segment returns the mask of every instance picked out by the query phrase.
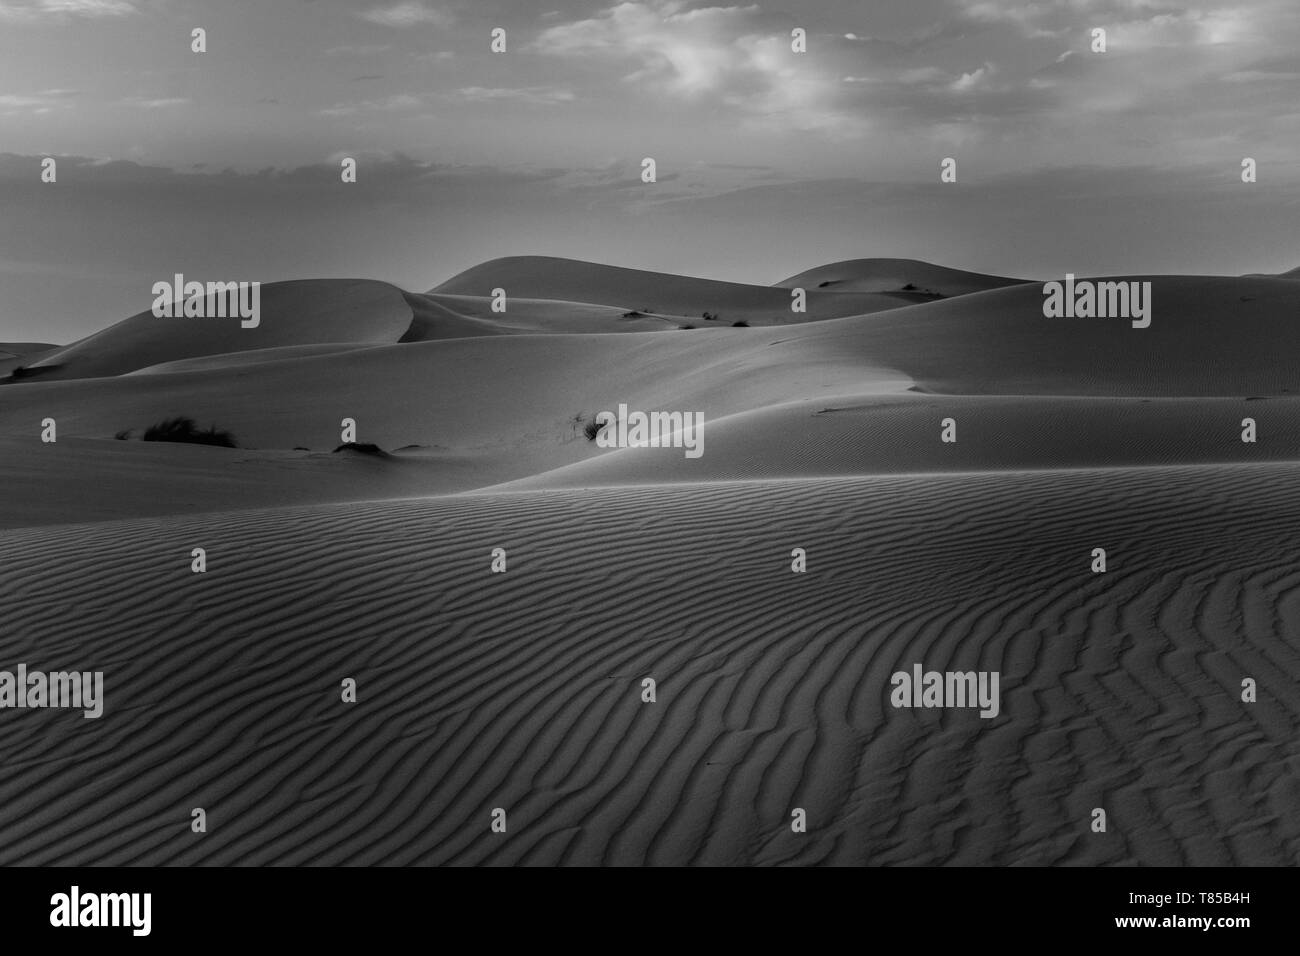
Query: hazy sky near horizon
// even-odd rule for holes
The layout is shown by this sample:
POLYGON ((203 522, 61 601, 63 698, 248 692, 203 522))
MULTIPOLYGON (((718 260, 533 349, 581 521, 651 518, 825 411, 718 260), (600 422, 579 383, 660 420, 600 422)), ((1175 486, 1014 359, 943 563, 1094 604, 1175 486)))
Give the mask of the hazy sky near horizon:
POLYGON ((378 0, 0 0, 0 341, 70 341, 150 306, 152 283, 182 271, 188 278, 269 281, 310 276, 371 276, 421 291, 482 260, 519 253, 553 255, 768 284, 822 262, 869 256, 898 256, 1011 275, 1280 271, 1300 265, 1300 4, 1293 0, 787 0, 783 3, 667 0, 378 0), (1258 183, 1242 184, 1239 164, 1248 155, 1259 162, 1258 183), (358 158, 358 182, 340 182, 341 157, 358 158), (58 158, 58 183, 40 182, 42 157, 58 158), (940 183, 940 161, 957 159, 958 183, 940 183), (640 160, 655 157, 659 182, 640 182, 640 160), (506 29, 507 53, 490 52, 492 28, 506 29), (207 53, 190 51, 193 27, 207 30, 207 53), (807 30, 807 53, 791 51, 792 28, 807 30), (1095 27, 1106 29, 1107 52, 1090 51, 1095 27))

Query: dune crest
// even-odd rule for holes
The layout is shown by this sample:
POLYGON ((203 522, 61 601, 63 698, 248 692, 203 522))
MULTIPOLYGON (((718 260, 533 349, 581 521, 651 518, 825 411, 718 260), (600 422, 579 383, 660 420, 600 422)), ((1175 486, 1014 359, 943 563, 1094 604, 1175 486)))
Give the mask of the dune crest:
POLYGON ((813 268, 774 284, 784 288, 802 287, 840 292, 875 292, 906 291, 938 297, 950 297, 1023 283, 1031 280, 1017 279, 959 270, 913 259, 881 258, 868 258, 841 261, 813 268))

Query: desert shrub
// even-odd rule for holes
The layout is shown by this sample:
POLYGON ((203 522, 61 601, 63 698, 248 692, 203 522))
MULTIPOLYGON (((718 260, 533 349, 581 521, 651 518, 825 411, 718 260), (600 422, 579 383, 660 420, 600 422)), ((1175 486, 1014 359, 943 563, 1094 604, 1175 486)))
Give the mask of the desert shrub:
POLYGON ((117 440, 129 440, 133 430, 131 429, 124 429, 115 433, 114 438, 117 440))
POLYGON ((370 455, 378 457, 388 457, 388 453, 373 443, 363 443, 349 442, 338 446, 334 450, 335 453, 343 451, 353 451, 358 453, 370 455))
POLYGON ((588 441, 594 441, 602 429, 607 426, 601 424, 596 417, 594 417, 584 425, 583 432, 588 441))
POLYGON ((740 320, 733 323, 731 327, 749 327, 749 322, 742 320, 740 320))
POLYGON ((913 283, 909 282, 902 287, 903 291, 914 291, 918 288, 913 283))
POLYGON ((233 435, 227 431, 217 429, 214 424, 206 429, 200 429, 192 418, 177 416, 154 424, 144 431, 143 441, 180 442, 234 448, 238 446, 233 435))

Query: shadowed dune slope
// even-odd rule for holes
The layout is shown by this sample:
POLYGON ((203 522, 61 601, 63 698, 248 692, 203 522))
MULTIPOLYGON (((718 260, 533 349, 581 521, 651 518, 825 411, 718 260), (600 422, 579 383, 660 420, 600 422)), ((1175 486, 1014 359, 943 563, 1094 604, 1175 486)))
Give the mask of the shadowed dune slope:
POLYGON ((55 344, 26 342, 2 342, 0 346, 0 355, 22 357, 52 350, 59 347, 55 344))
POLYGON ((890 258, 869 258, 842 261, 813 268, 774 284, 783 288, 801 287, 812 290, 861 293, 897 291, 910 284, 920 291, 951 297, 1023 283, 1025 280, 964 271, 917 260, 890 258))
POLYGON ((374 346, 363 343, 327 343, 309 345, 287 346, 212 354, 166 362, 141 368, 123 374, 130 376, 174 373, 225 369, 248 368, 263 364, 290 361, 296 359, 350 352, 374 346))
POLYGON ((501 490, 923 472, 1025 470, 1215 463, 1300 462, 1300 397, 1265 399, 1187 399, 926 396, 906 395, 835 396, 826 402, 794 402, 704 422, 702 455, 688 459, 683 448, 619 448, 603 455, 505 485, 501 490), (1255 420, 1256 442, 1242 442, 1243 419, 1255 420), (943 420, 954 420, 957 442, 942 442, 943 420))
POLYGON ((1300 364, 1290 358, 1300 350, 1300 286, 1289 280, 1262 278, 1157 276, 1119 278, 1115 281, 1151 281, 1152 317, 1150 328, 1137 329, 1125 318, 1044 318, 1042 286, 1020 285, 897 310, 857 320, 838 320, 785 331, 787 336, 798 335, 805 346, 871 356, 876 363, 905 372, 927 390, 952 394, 1010 395, 1255 396, 1300 393, 1300 364))
POLYGON ((22 343, 0 343, 0 376, 6 375, 14 368, 28 364, 36 357, 59 347, 54 344, 21 342, 22 343))
POLYGON ((542 299, 508 298, 506 313, 492 312, 492 297, 407 293, 406 297, 416 317, 403 341, 425 341, 449 338, 510 334, 636 332, 673 329, 688 321, 703 325, 698 316, 690 320, 676 316, 632 316, 613 306, 542 299))
POLYGON ((873 366, 859 357, 840 358, 804 350, 798 340, 773 347, 773 330, 727 329, 710 332, 674 332, 639 335, 508 335, 413 343, 264 361, 252 368, 225 367, 145 374, 71 382, 38 382, 5 388, 0 396, 0 434, 39 440, 39 422, 48 415, 58 420, 60 437, 110 438, 123 428, 141 429, 169 415, 184 414, 233 432, 245 448, 335 447, 343 417, 356 419, 359 439, 390 448, 416 444, 514 459, 518 477, 599 452, 582 437, 575 417, 628 402, 646 408, 684 404, 718 417, 771 403, 774 396, 812 398, 829 388, 840 390, 889 381, 901 389, 909 380, 873 366))
POLYGON ((98 721, 60 710, 12 710, 0 730, 0 864, 846 864, 1285 865, 1300 855, 1300 707, 1300 468, 1267 465, 1031 474, 906 477, 473 496, 21 530, 0 536, 0 598, 7 612, 0 657, 39 669, 103 669, 106 711, 98 721), (892 708, 889 675, 919 663, 926 669, 1000 671, 1000 715, 892 708), (196 841, 188 828, 192 806, 206 808, 211 832, 196 841), (509 573, 488 574, 491 548, 509 550, 509 573), (1090 549, 1108 548, 1109 573, 1089 574, 1090 549), (207 548, 208 573, 189 573, 190 548, 207 548), (808 573, 789 573, 793 546, 808 549, 808 573), (1088 831, 1094 806, 1108 810, 1107 834, 1088 831), (507 809, 508 835, 489 832, 494 807, 507 809), (358 703, 340 704, 342 678, 357 680, 358 703), (790 811, 806 809, 808 833, 791 834, 790 811), (1240 701, 1244 676, 1258 681, 1258 703, 1240 701), (640 702, 644 677, 657 680, 657 703, 640 702))
POLYGON ((332 452, 338 441, 314 450, 236 449, 188 444, 65 437, 50 446, 13 437, 0 437, 0 488, 21 488, 23 493, 0 495, 0 528, 116 520, 128 518, 321 503, 410 497, 460 491, 518 477, 508 461, 432 449, 416 449, 389 458, 332 452))
POLYGON ((847 294, 808 292, 806 314, 792 313, 789 290, 658 273, 567 259, 537 256, 516 256, 492 260, 460 273, 431 290, 431 294, 490 297, 494 288, 504 289, 508 298, 513 297, 581 302, 611 306, 621 310, 690 316, 698 322, 703 311, 719 314, 722 325, 741 320, 763 325, 796 323, 841 316, 871 313, 924 301, 924 297, 901 292, 892 294, 870 292, 847 294))
POLYGON ((1242 277, 1265 278, 1300 279, 1300 267, 1283 272, 1271 274, 1269 273, 1252 273, 1246 274, 1242 277))
MULTIPOLYGON (((32 447, 14 451, 15 478, 48 450, 39 440, 41 420, 55 417, 61 438, 103 439, 180 413, 234 432, 244 457, 220 460, 223 475, 240 460, 251 470, 277 467, 242 449, 333 449, 344 417, 357 420, 358 438, 390 450, 419 444, 423 471, 408 470, 373 487, 302 475, 302 488, 355 497, 463 491, 578 466, 541 484, 692 480, 701 475, 729 478, 1004 468, 1041 468, 1204 461, 1290 460, 1297 456, 1295 396, 1300 394, 1300 367, 1289 358, 1300 348, 1300 287, 1287 279, 1154 278, 1152 327, 1135 330, 1125 318, 1049 319, 1041 315, 1041 293, 1033 286, 1011 287, 884 313, 774 329, 751 328, 621 335, 494 335, 335 350, 333 346, 260 351, 251 365, 189 363, 135 375, 70 382, 29 382, 0 389, 0 433, 32 447), (706 417, 706 459, 685 462, 678 449, 606 450, 583 438, 583 424, 622 403, 634 410, 700 412, 706 417), (958 421, 958 444, 939 444, 939 421, 952 414, 958 421), (1241 418, 1258 420, 1259 443, 1240 443, 1241 418), (1223 402, 1138 401, 1222 397, 1223 402)), ((237 493, 223 501, 215 488, 183 508, 240 506, 237 493)), ((42 493, 73 495, 60 478, 42 493)), ((94 470, 79 467, 81 485, 94 484, 94 470)))
MULTIPOLYGON (((260 287, 260 325, 243 329, 240 318, 159 318, 147 310, 72 344, 44 354, 29 366, 35 381, 113 376, 172 361, 250 350, 329 343, 396 343, 411 325, 413 315, 397 287, 379 281, 348 279, 322 279, 269 283, 260 287)), ((215 314, 215 300, 208 300, 209 315, 215 314)))

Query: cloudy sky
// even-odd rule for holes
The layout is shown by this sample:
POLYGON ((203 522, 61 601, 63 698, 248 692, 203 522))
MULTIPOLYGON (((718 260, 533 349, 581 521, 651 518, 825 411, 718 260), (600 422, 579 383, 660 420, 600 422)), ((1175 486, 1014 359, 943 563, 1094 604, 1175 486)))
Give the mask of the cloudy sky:
POLYGON ((306 276, 373 276, 421 291, 482 260, 512 254, 550 254, 767 284, 822 262, 865 256, 900 256, 1013 275, 1281 271, 1300 264, 1300 1, 1294 0, 787 0, 779 3, 574 0, 0 0, 0 340, 68 341, 149 306, 151 283, 181 271, 191 278, 271 281, 306 276), (347 155, 359 159, 358 183, 342 184, 338 162, 347 155), (58 158, 58 183, 40 183, 44 156, 58 158), (957 159, 958 183, 939 182, 942 158, 957 159), (1258 160, 1259 182, 1241 183, 1241 159, 1258 160), (658 183, 640 182, 641 158, 656 159, 658 183), (193 28, 207 30, 207 53, 190 51, 193 28), (491 52, 491 30, 506 30, 507 53, 491 52), (807 30, 807 53, 791 51, 793 28, 807 30), (1107 52, 1091 51, 1093 28, 1106 29, 1107 52))

